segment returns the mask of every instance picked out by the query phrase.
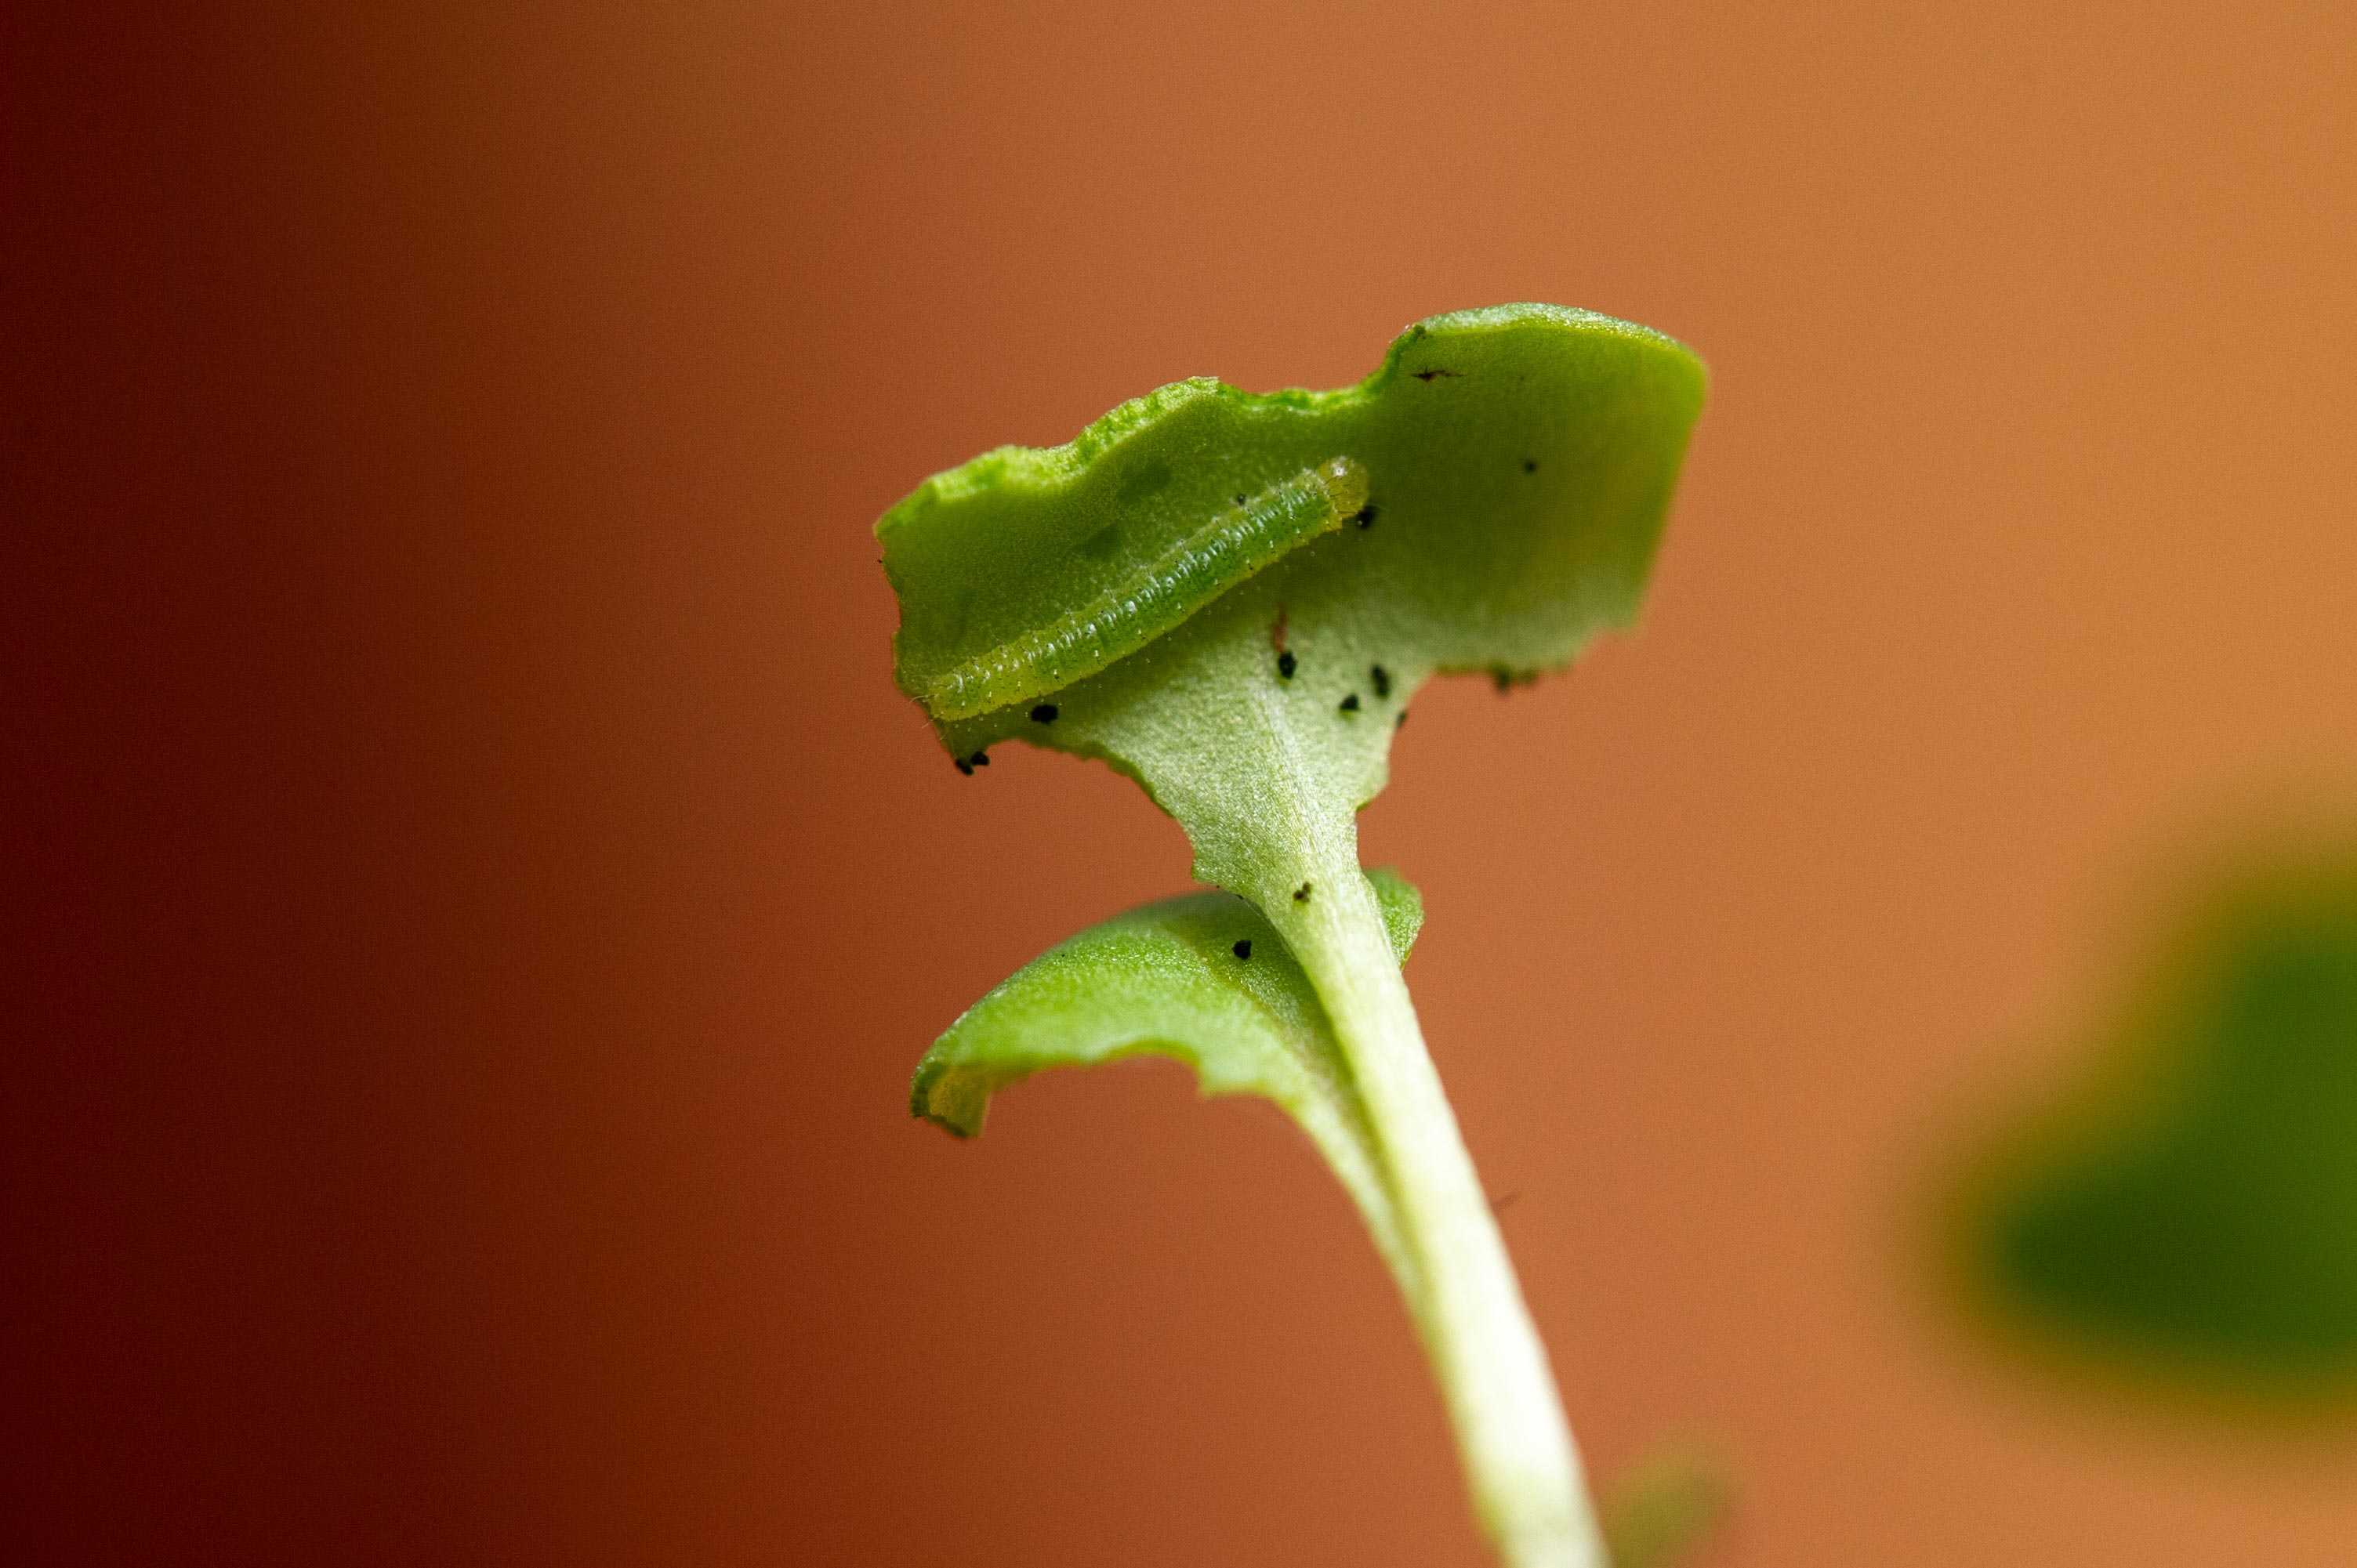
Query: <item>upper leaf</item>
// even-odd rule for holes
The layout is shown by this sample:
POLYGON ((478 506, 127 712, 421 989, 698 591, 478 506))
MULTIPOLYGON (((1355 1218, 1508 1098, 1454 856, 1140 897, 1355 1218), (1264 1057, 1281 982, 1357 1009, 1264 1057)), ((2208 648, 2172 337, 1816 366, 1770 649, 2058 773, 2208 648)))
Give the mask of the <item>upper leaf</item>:
MULTIPOLYGON (((1637 607, 1705 380, 1700 361, 1667 337, 1600 316, 1536 304, 1441 315, 1408 329, 1366 381, 1342 391, 1248 393, 1207 378, 1173 384, 1114 411, 1065 447, 1000 449, 928 480, 878 521, 885 567, 902 604, 895 677, 942 725, 1020 707, 1103 670, 1169 632, 1238 585, 1284 563, 1295 596, 1347 597, 1397 629, 1402 668, 1531 671, 1565 662, 1595 630, 1628 621, 1637 607)), ((971 736, 948 736, 962 757, 971 736)))

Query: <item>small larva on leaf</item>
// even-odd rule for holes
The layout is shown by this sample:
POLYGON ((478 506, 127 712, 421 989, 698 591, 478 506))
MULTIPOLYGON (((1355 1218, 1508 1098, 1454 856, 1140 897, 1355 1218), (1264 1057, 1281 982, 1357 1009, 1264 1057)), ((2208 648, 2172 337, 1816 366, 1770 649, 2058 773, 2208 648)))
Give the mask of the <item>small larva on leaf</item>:
POLYGON ((968 717, 1055 691, 1108 665, 1184 620, 1202 605, 1311 539, 1339 528, 1363 510, 1368 491, 1368 471, 1351 457, 1331 458, 1269 487, 1243 504, 1218 510, 1157 559, 1056 619, 941 673, 925 688, 924 703, 937 721, 968 717))

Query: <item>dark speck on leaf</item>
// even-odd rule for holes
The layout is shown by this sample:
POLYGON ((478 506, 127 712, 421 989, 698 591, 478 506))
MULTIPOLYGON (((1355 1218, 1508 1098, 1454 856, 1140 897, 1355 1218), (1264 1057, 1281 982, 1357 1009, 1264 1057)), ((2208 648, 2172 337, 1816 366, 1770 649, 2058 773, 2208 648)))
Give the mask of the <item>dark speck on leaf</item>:
POLYGON ((1404 725, 1407 719, 1408 715, 1407 710, 1402 708, 1395 716, 1394 725, 1395 729, 1404 725))
POLYGON ((1379 664, 1371 667, 1371 679, 1377 698, 1387 698, 1391 691, 1391 679, 1386 670, 1379 664))
POLYGON ((1345 696, 1339 705, 1340 711, 1345 713, 1354 713, 1360 710, 1361 704, 1360 699, 1357 693, 1353 693, 1345 696))
POLYGON ((1497 693, 1501 695, 1506 694, 1511 689, 1513 683, 1512 672, 1503 669, 1495 669, 1491 672, 1494 686, 1497 693))
POLYGON ((1296 902, 1307 902, 1312 893, 1312 883, 1306 881, 1292 893, 1292 899, 1296 902))
POLYGON ((968 758, 969 764, 974 768, 988 766, 990 761, 986 752, 978 750, 968 758))
POLYGON ((1538 465, 1535 459, 1524 459, 1523 466, 1523 471, 1527 474, 1535 473, 1538 465))
POLYGON ((1353 516, 1353 520, 1359 528, 1365 529, 1372 527, 1379 515, 1380 508, 1374 503, 1371 501, 1361 507, 1353 516))
POLYGON ((954 765, 962 775, 972 776, 974 772, 974 768, 971 762, 963 758, 955 758, 954 765))
POLYGON ((1246 503, 1248 497, 1243 493, 1237 493, 1232 498, 1233 503, 1240 506, 1246 503))
POLYGON ((1281 678, 1290 680, 1294 675, 1297 667, 1297 658, 1290 650, 1280 652, 1277 661, 1277 667, 1281 678))
POLYGON ((1436 368, 1412 372, 1413 376, 1420 381, 1427 383, 1435 378, 1442 377, 1457 379, 1461 373, 1443 369, 1436 368))
POLYGON ((1249 939, 1240 940, 1233 944, 1232 951, 1239 960, 1249 960, 1252 952, 1252 943, 1249 939))
POLYGON ((1029 716, 1032 721, 1044 725, 1053 723, 1059 715, 1059 709, 1054 703, 1038 703, 1029 710, 1029 716))

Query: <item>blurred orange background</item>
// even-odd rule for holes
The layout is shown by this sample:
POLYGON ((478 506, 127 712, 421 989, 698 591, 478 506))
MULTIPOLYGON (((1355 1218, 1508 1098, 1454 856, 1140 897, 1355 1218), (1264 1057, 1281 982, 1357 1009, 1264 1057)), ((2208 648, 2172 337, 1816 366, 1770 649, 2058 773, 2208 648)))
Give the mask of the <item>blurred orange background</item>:
POLYGON ((1120 399, 1192 373, 1257 388, 1355 381, 1405 322, 1446 308, 1544 298, 1641 320, 1695 346, 1715 374, 1644 625, 1573 674, 1503 699, 1474 682, 1427 693, 1364 836, 1424 887, 1431 917, 1409 976, 1596 1470, 1609 1478, 1666 1440, 1707 1444, 1738 1490, 1717 1565, 2346 1563, 2357 1541, 2357 1440, 2327 1434, 2244 1442, 2074 1401, 1983 1359, 1921 1281, 1909 1229, 1943 1138, 1987 1096, 2061 1076, 2189 833, 2281 800, 2357 800, 2356 13, 2348 7, 1297 6, 538 6, 494 4, 110 19, 79 6, 5 23, 5 528, 8 1005, 4 1534, 18 1563, 1478 1564, 1437 1401, 1374 1255, 1303 1141, 1264 1106, 1199 1102, 1176 1068, 1050 1076, 1008 1097, 971 1147, 907 1119, 907 1075, 958 1010, 1054 940, 1188 879, 1181 835, 1109 772, 1017 747, 961 779, 888 678, 893 610, 868 525, 922 476, 1001 442, 1055 443, 1120 399))

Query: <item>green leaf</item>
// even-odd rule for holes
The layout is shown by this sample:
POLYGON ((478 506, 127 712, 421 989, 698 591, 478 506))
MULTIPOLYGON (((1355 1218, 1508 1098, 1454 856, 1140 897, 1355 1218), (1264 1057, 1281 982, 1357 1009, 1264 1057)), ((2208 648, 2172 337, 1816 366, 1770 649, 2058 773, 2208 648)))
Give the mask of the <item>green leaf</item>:
MULTIPOLYGON (((1136 1055, 1168 1056, 1191 1066, 1205 1094, 1258 1094, 1277 1103, 1310 1136, 1351 1194, 1387 1258, 1397 1255, 1396 1226, 1355 1084, 1315 991, 1283 940, 1256 909, 1229 893, 1203 892, 1141 907, 1059 945, 992 991, 951 1026, 921 1060, 912 1088, 912 1112, 963 1138, 979 1134, 991 1095, 1047 1068, 1088 1066, 1136 1055)), ((1417 890, 1395 873, 1380 868, 1369 874, 1397 958, 1404 963, 1423 917, 1417 890)))
MULTIPOLYGON (((1441 315, 1408 329, 1364 382, 1340 391, 1251 394, 1208 378, 1172 384, 1112 412, 1068 446, 1046 450, 1004 447, 928 480, 878 521, 887 572, 903 605, 895 670, 903 689, 946 719, 963 714, 935 690, 942 676, 1142 583, 1220 517, 1341 457, 1360 467, 1375 509, 1368 526, 1315 547, 1319 573, 1343 572, 1372 582, 1440 667, 1534 670, 1563 662, 1598 628, 1624 622, 1635 610, 1705 380, 1699 360, 1667 337, 1601 316, 1539 304, 1441 315)), ((1282 549, 1201 575, 1153 616, 1165 630, 1288 553, 1282 549)), ((1070 679, 1114 660, 1076 660, 1070 679)))
POLYGON ((1137 777, 1196 842, 1199 877, 1265 904, 1306 869, 1272 841, 1298 841, 1293 801, 1272 802, 1265 768, 1273 739, 1287 777, 1280 790, 1328 818, 1360 808, 1383 788, 1393 731, 1417 686, 1437 671, 1488 671, 1502 681, 1564 665, 1599 630, 1629 622, 1638 607, 1705 380, 1700 361, 1669 338, 1607 317, 1551 306, 1517 305, 1437 317, 1407 330, 1367 381, 1340 392, 1249 394, 1208 379, 1174 384, 1113 412, 1066 447, 1004 448, 928 481, 878 521, 885 566, 902 604, 895 676, 928 710, 961 768, 1006 737, 1103 758, 1137 777), (1314 515, 1276 531, 1287 551, 1230 550, 1220 563, 1176 573, 1168 563, 1286 489, 1314 515), (1321 532, 1302 480, 1342 462, 1362 471, 1370 509, 1321 532), (989 670, 1049 642, 1064 651, 986 685, 1009 700, 978 714, 940 692, 957 671, 989 670), (1105 606, 1131 607, 1102 639, 1064 635, 1103 619, 1105 606))
POLYGON ((2339 857, 2253 872, 2212 892, 2153 961, 2097 1072, 2076 1091, 1996 1143, 1962 1185, 1952 1233, 1969 1300, 2018 1344, 2097 1374, 2244 1414, 2318 1407, 2357 1400, 2357 858, 2339 857))

